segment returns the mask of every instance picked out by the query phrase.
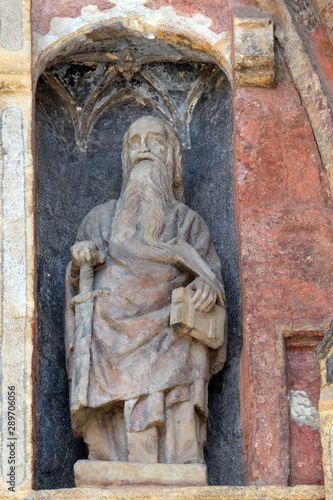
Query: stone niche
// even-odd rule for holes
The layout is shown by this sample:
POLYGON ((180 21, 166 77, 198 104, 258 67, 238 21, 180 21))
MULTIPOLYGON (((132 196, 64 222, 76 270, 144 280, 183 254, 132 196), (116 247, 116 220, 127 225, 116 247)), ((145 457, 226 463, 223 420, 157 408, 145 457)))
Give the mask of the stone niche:
POLYGON ((80 222, 91 208, 119 195, 121 183, 121 149, 123 136, 131 123, 141 116, 151 114, 167 120, 176 128, 183 146, 186 203, 203 217, 210 229, 215 246, 222 262, 228 310, 228 358, 224 369, 211 380, 209 391, 209 415, 206 454, 210 485, 243 485, 242 439, 239 404, 239 363, 241 352, 241 324, 240 283, 235 225, 232 144, 232 113, 231 86, 223 71, 201 52, 193 53, 160 42, 109 36, 102 33, 91 33, 90 46, 76 47, 70 55, 59 57, 48 66, 38 81, 36 98, 37 183, 38 301, 38 346, 39 368, 37 423, 38 450, 36 480, 38 489, 48 489, 74 486, 73 463, 86 455, 84 444, 73 437, 70 422, 62 321, 63 279, 70 256, 69 248, 73 245, 80 222))

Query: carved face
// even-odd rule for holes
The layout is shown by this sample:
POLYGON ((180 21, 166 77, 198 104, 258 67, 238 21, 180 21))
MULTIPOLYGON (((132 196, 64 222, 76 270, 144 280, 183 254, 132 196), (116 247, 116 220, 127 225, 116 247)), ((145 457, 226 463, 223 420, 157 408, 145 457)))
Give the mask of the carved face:
POLYGON ((133 124, 130 128, 128 132, 129 161, 132 169, 142 162, 154 162, 155 158, 159 160, 164 164, 166 163, 168 153, 167 134, 162 120, 151 117, 144 117, 133 124))

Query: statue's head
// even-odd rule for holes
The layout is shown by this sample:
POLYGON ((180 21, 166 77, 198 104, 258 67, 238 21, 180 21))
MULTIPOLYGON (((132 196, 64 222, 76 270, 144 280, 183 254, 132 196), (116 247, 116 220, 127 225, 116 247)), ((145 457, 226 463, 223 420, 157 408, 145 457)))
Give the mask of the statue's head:
POLYGON ((183 186, 183 159, 181 147, 178 137, 174 129, 168 123, 161 119, 151 116, 144 116, 133 123, 127 132, 124 137, 122 155, 122 163, 124 184, 126 185, 133 169, 146 163, 152 163, 156 165, 156 168, 166 168, 170 174, 172 181, 172 188, 175 199, 182 202, 184 201, 183 186))

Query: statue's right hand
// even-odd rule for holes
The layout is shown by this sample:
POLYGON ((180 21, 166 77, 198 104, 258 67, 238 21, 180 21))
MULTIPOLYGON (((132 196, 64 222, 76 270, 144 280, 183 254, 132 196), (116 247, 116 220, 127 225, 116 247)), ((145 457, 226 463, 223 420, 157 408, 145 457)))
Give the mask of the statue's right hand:
POLYGON ((91 241, 82 241, 74 244, 70 249, 73 260, 74 267, 80 267, 85 264, 89 264, 92 268, 105 262, 105 255, 100 251, 95 243, 91 241))

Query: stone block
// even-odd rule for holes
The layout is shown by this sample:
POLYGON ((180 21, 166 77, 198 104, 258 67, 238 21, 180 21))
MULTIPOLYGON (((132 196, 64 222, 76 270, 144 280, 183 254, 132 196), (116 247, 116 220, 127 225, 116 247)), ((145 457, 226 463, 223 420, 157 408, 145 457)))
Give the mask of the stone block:
POLYGON ((201 464, 149 464, 122 462, 115 462, 84 460, 78 460, 74 466, 75 482, 77 487, 105 488, 117 486, 134 485, 157 485, 190 486, 202 486, 207 485, 206 466, 201 464))
POLYGON ((233 6, 234 36, 234 56, 235 78, 236 86, 241 87, 251 86, 266 87, 270 87, 274 86, 275 75, 274 64, 275 59, 274 50, 274 34, 273 23, 271 15, 260 11, 251 7, 242 6, 233 6))

